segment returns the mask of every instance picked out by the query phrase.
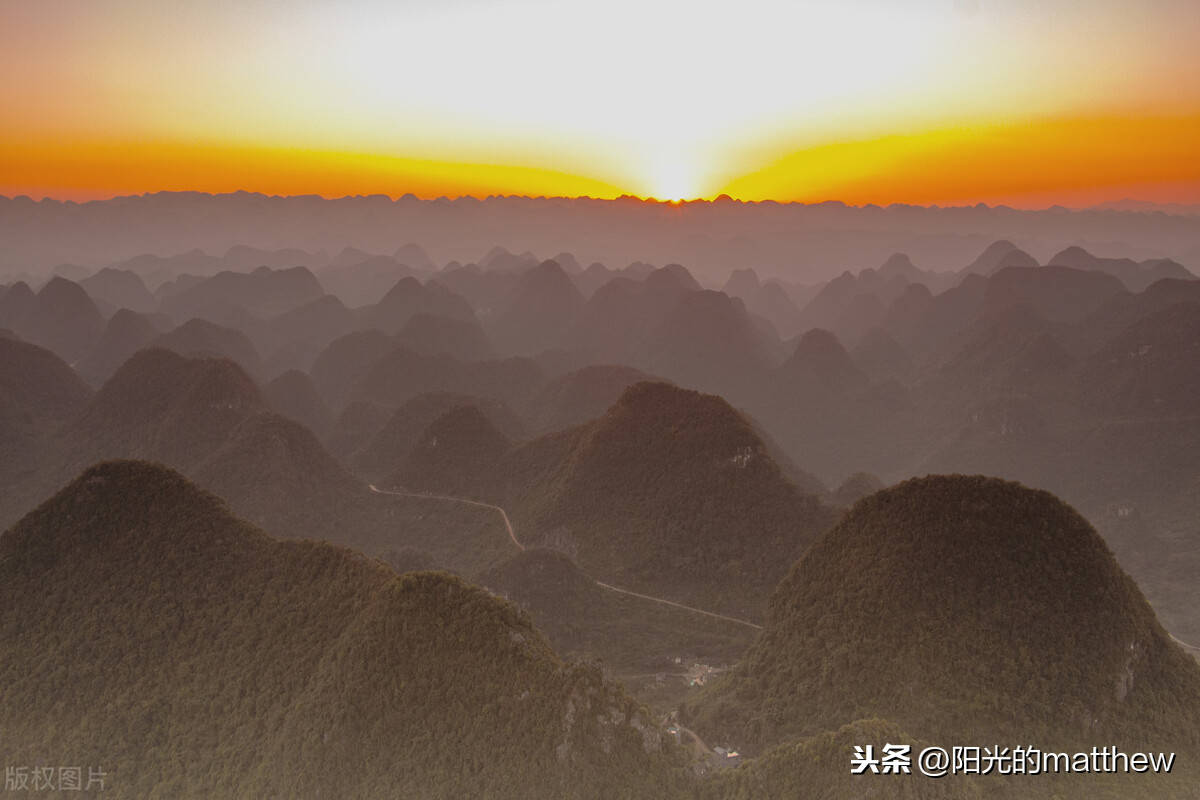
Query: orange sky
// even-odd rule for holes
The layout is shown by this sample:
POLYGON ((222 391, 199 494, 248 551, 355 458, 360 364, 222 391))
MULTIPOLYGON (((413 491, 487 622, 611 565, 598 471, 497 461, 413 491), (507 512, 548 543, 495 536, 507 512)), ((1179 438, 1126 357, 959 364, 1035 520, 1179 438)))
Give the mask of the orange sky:
POLYGON ((497 194, 694 197, 890 203, 1005 203, 1016 206, 1081 205, 1123 198, 1200 203, 1200 5, 1191 0, 912 0, 689 2, 678 0, 618 0, 602 8, 564 0, 322 1, 288 5, 261 0, 153 3, 148 0, 45 0, 12 7, 0 32, 0 193, 82 199, 158 190, 253 191, 281 194, 497 194))

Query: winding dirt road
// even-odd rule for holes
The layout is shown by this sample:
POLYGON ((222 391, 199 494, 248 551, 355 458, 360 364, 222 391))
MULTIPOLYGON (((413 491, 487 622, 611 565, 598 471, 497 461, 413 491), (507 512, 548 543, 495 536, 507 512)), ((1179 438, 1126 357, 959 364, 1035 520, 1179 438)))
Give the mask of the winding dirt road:
POLYGON ((380 489, 371 483, 368 489, 378 494, 406 497, 432 499, 453 502, 490 509, 498 512, 501 516, 511 542, 521 551, 525 551, 526 547, 516 538, 514 530, 506 511, 499 506, 469 499, 445 495, 404 492, 380 489))
POLYGON ((1168 633, 1171 639, 1193 654, 1200 655, 1200 646, 1191 644, 1180 639, 1172 634, 1168 633))
MULTIPOLYGON (((512 543, 522 552, 527 548, 518 539, 506 511, 500 506, 479 501, 446 495, 405 492, 380 489, 372 484, 368 489, 378 494, 415 498, 432 499, 459 503, 494 510, 500 514, 512 543)), ((595 581, 598 586, 610 591, 677 608, 690 612, 760 630, 762 626, 749 621, 689 606, 676 602, 628 590, 599 581, 595 581)))
MULTIPOLYGON (((527 548, 518 539, 505 509, 496 505, 454 496, 420 493, 404 492, 380 489, 373 484, 368 486, 373 493, 403 497, 431 499, 453 502, 494 510, 500 514, 512 544, 522 552, 527 548)), ((662 598, 655 597, 614 586, 597 580, 596 584, 606 590, 677 608, 694 613, 760 630, 762 626, 745 620, 689 606, 662 598)), ((1171 639, 1191 653, 1200 656, 1200 647, 1181 640, 1172 634, 1168 633, 1171 639)))
POLYGON ((597 585, 608 590, 626 595, 675 607, 694 613, 705 615, 709 617, 746 626, 754 629, 761 630, 762 626, 748 621, 713 612, 707 611, 668 600, 639 593, 624 589, 599 581, 595 581, 597 585))

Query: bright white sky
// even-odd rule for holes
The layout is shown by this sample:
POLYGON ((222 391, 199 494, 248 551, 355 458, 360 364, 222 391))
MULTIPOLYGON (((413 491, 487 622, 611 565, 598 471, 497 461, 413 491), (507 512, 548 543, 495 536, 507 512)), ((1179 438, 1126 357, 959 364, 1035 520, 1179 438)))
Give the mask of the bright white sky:
POLYGON ((798 147, 978 122, 1095 112, 1195 109, 1200 89, 1200 0, 1028 0, 617 0, 585 3, 566 0, 313 0, 289 2, 266 0, 0 0, 7 23, 0 31, 0 69, 14 80, 2 81, 0 122, 64 133, 288 146, 425 159, 529 166, 585 175, 661 196, 689 196, 706 191, 798 147))

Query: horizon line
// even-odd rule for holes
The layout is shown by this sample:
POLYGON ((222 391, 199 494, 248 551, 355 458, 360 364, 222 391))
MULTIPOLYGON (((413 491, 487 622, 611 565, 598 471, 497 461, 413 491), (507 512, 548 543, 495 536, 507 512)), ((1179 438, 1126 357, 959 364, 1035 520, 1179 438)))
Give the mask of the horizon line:
POLYGON ((805 207, 832 206, 860 210, 875 209, 884 210, 896 208, 934 210, 999 210, 1023 212, 1065 211, 1070 212, 1096 211, 1110 213, 1167 213, 1163 208, 1179 207, 1200 209, 1200 202, 1192 203, 1175 201, 1163 202, 1127 197, 1102 201, 1087 206, 1072 206, 1055 203, 1047 206, 1014 206, 1006 203, 968 202, 944 204, 936 203, 872 202, 855 204, 836 199, 816 201, 736 198, 724 193, 711 197, 668 199, 625 193, 611 198, 588 195, 471 194, 420 196, 410 192, 394 195, 383 192, 366 194, 326 195, 318 193, 279 194, 243 189, 220 192, 166 189, 113 195, 83 200, 45 195, 36 199, 25 193, 10 195, 0 193, 0 201, 84 206, 121 200, 146 199, 166 195, 189 195, 212 198, 248 196, 274 200, 318 199, 329 202, 349 200, 386 200, 392 204, 417 202, 428 203, 486 202, 500 200, 555 201, 585 201, 601 203, 633 203, 658 206, 679 207, 699 205, 760 205, 805 207), (1105 208, 1120 203, 1138 204, 1144 208, 1105 208))

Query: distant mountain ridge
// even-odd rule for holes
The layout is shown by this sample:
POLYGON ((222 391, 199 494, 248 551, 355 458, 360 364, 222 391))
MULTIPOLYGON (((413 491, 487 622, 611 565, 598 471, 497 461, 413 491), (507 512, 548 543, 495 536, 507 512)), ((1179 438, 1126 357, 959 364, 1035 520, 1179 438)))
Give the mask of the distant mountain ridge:
MULTIPOLYGON (((1065 244, 1087 241, 1120 241, 1135 247, 1155 247, 1164 240, 1196 243, 1200 222, 1194 217, 1102 210, 1021 210, 1000 206, 923 207, 905 204, 849 206, 843 203, 689 202, 673 206, 630 199, 496 197, 424 200, 413 197, 360 196, 331 199, 310 196, 274 197, 245 191, 217 195, 195 192, 160 192, 79 204, 0 197, 0 232, 7 244, 0 271, 43 270, 64 262, 104 267, 146 251, 180 253, 197 248, 219 254, 238 244, 272 252, 285 242, 313 254, 317 268, 350 242, 363 253, 391 253, 415 240, 445 261, 470 262, 502 240, 510 250, 548 254, 570 251, 583 263, 628 264, 635 261, 688 264, 699 276, 720 286, 731 266, 754 265, 763 274, 813 281, 881 261, 894 251, 908 252, 916 263, 938 270, 958 269, 989 241, 1038 239, 1065 244), (671 225, 662 225, 664 211, 669 209, 671 225), (603 237, 597 236, 597 219, 603 219, 603 237), (767 222, 773 235, 762 234, 767 222)), ((226 264, 219 256, 206 256, 218 265, 189 265, 185 270, 209 275, 226 264)))

